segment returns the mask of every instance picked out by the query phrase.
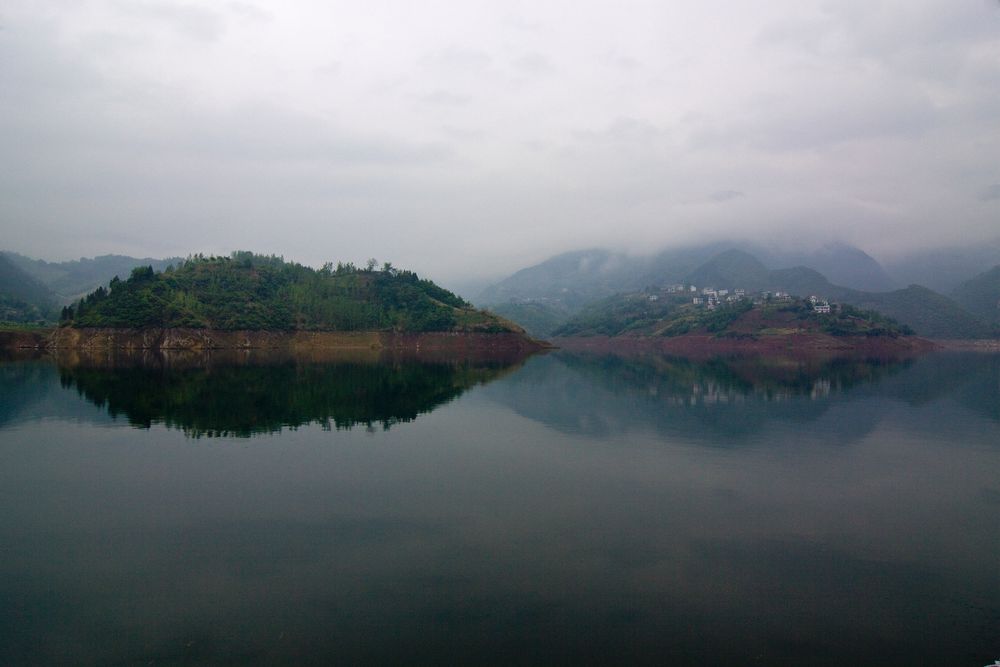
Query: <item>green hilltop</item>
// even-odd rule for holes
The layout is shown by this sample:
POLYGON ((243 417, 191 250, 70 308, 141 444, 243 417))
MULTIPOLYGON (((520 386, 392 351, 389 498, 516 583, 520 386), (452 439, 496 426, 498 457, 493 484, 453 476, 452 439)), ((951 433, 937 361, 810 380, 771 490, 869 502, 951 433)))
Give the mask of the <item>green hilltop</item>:
POLYGON ((461 331, 493 333, 521 331, 518 327, 486 311, 475 309, 461 298, 410 271, 396 269, 386 262, 379 270, 372 259, 364 269, 350 264, 327 265, 318 270, 271 256, 235 251, 229 258, 196 256, 158 273, 148 266, 135 268, 126 280, 112 279, 107 288, 101 287, 62 311, 61 325, 85 328, 200 328, 226 330, 343 331, 391 330, 404 332, 461 331))

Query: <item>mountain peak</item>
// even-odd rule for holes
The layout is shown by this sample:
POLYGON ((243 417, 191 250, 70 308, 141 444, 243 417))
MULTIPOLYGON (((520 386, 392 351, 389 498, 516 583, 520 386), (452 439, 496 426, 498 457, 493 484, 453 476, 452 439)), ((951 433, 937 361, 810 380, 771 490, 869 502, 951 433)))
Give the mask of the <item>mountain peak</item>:
POLYGON ((754 256, 745 251, 737 249, 728 249, 716 255, 689 274, 686 281, 697 286, 708 286, 724 288, 734 288, 739 287, 752 290, 763 289, 768 282, 769 272, 765 265, 754 256))

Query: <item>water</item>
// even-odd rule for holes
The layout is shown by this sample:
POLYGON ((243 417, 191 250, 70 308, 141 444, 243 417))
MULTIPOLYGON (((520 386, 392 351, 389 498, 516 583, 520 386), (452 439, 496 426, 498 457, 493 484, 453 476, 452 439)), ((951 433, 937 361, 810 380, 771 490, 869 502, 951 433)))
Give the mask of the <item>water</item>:
POLYGON ((378 664, 985 665, 1000 654, 1000 356, 935 355, 908 362, 749 360, 688 361, 652 356, 621 358, 556 353, 529 359, 425 363, 403 360, 226 357, 7 361, 0 371, 0 664, 378 664))

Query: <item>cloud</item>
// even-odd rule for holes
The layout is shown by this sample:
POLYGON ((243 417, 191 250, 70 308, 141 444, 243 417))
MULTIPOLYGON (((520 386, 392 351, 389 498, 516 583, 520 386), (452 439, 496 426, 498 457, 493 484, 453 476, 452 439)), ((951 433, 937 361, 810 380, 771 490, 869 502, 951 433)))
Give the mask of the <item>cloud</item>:
POLYGON ((226 6, 229 11, 238 16, 247 20, 268 22, 274 20, 274 15, 269 11, 263 9, 257 5, 249 2, 239 1, 228 2, 226 6))
POLYGON ((479 49, 451 45, 445 48, 428 54, 421 58, 421 62, 428 66, 452 70, 463 70, 480 71, 489 68, 492 64, 493 58, 487 53, 479 49))
POLYGON ((428 94, 417 96, 418 101, 427 104, 442 106, 466 106, 470 101, 470 97, 443 90, 436 90, 428 94))
POLYGON ((824 149, 846 142, 870 140, 889 137, 917 138, 944 120, 934 102, 917 87, 883 80, 850 80, 832 78, 803 82, 791 91, 776 91, 758 96, 747 104, 743 113, 722 124, 712 127, 698 137, 697 142, 726 145, 742 143, 773 151, 795 151, 824 149))
POLYGON ((517 58, 513 61, 513 66, 518 70, 528 74, 537 75, 547 73, 552 71, 553 67, 548 58, 541 54, 536 52, 529 52, 517 58))
POLYGON ((166 0, 91 0, 8 0, 0 39, 0 234, 11 249, 49 258, 127 250, 146 256, 251 247, 309 262, 377 256, 443 278, 504 273, 572 245, 628 245, 639 250, 711 235, 828 239, 832 232, 873 252, 995 235, 996 184, 983 191, 982 174, 993 174, 1000 149, 1000 31, 1000 6, 983 2, 943 3, 937 0, 776 0, 755 6, 732 4, 723 14, 707 3, 634 0, 625 11, 598 3, 537 3, 512 9, 483 0, 460 3, 347 2, 242 0, 212 4, 166 0))
MULTIPOLYGON (((225 27, 222 15, 214 11, 191 4, 157 1, 120 0, 113 5, 121 16, 145 21, 160 22, 169 26, 177 32, 192 39, 208 41, 215 41, 220 37, 225 27)), ((242 3, 235 3, 229 7, 244 14, 253 6, 242 3)))
POLYGON ((598 142, 630 143, 634 144, 645 145, 652 141, 661 135, 661 130, 647 120, 639 118, 627 117, 618 117, 601 130, 590 130, 577 132, 576 136, 587 141, 598 142))
POLYGON ((745 197, 745 193, 737 190, 729 189, 721 190, 714 192, 709 195, 710 200, 717 203, 722 203, 745 197))
POLYGON ((630 56, 614 52, 610 52, 604 59, 607 65, 612 68, 625 72, 632 72, 642 68, 642 63, 630 56))
POLYGON ((979 196, 979 199, 986 202, 1000 200, 1000 183, 996 183, 989 186, 982 191, 979 196))

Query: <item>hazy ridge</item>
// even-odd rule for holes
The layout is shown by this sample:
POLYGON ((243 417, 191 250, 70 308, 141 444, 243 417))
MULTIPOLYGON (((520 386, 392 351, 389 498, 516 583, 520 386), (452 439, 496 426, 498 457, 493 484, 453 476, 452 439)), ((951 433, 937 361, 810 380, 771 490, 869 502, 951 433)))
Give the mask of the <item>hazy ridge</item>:
POLYGON ((1000 299, 997 268, 973 280, 953 298, 917 284, 895 290, 878 290, 896 282, 876 260, 858 248, 844 244, 829 244, 809 253, 784 253, 779 251, 757 250, 768 258, 767 264, 757 256, 754 244, 712 244, 667 250, 651 257, 635 257, 600 249, 566 253, 520 271, 490 287, 480 295, 479 302, 522 324, 533 335, 547 336, 586 307, 614 295, 658 288, 672 283, 730 289, 785 291, 798 296, 814 295, 882 313, 914 329, 920 335, 935 338, 983 338, 997 336, 995 320, 988 317, 1000 299), (816 265, 849 280, 850 286, 832 282, 816 265), (797 260, 811 262, 782 268, 775 268, 783 261, 797 260))

